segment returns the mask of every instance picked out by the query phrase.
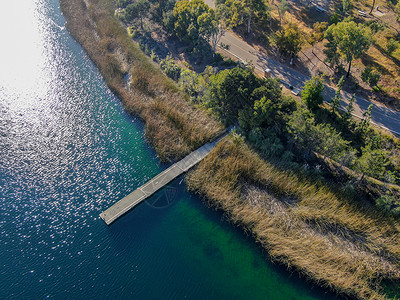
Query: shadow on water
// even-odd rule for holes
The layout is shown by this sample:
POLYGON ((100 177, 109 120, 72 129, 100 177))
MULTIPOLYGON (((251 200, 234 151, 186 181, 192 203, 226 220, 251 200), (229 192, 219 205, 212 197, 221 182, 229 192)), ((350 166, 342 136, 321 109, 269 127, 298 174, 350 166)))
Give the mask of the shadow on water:
MULTIPOLYGON (((288 299, 289 295, 293 299, 345 299, 324 288, 319 287, 312 283, 307 281, 296 272, 287 270, 284 266, 271 263, 268 255, 261 246, 256 244, 253 237, 248 235, 240 228, 230 223, 221 211, 212 209, 206 206, 200 198, 187 192, 184 187, 183 196, 175 205, 176 210, 182 210, 177 215, 184 215, 182 222, 188 219, 189 221, 179 225, 188 227, 179 231, 181 239, 190 241, 192 254, 188 257, 189 261, 195 261, 201 265, 200 269, 203 274, 207 274, 207 270, 218 268, 221 274, 213 276, 215 283, 224 286, 222 282, 231 280, 233 286, 238 285, 234 293, 240 298, 250 297, 254 299, 288 299), (252 292, 246 289, 246 284, 251 284, 252 292), (222 278, 219 276, 227 276, 222 278)), ((212 290, 211 286, 207 287, 212 290)))

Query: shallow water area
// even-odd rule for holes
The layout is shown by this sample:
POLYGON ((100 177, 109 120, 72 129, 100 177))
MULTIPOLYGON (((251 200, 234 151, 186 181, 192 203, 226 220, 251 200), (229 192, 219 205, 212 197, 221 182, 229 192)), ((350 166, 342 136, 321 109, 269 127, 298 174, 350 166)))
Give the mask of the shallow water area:
POLYGON ((0 297, 10 299, 70 298, 75 299, 111 298, 116 299, 182 299, 322 299, 335 298, 330 294, 308 283, 280 267, 269 263, 265 253, 255 246, 252 239, 223 219, 221 213, 208 209, 199 198, 188 193, 181 177, 133 211, 109 227, 99 218, 99 213, 164 169, 143 137, 143 123, 125 113, 120 102, 106 86, 99 72, 82 49, 71 37, 65 28, 65 21, 56 0, 23 0, 0 3, 0 33, 3 42, 0 48, 0 254, 0 297))

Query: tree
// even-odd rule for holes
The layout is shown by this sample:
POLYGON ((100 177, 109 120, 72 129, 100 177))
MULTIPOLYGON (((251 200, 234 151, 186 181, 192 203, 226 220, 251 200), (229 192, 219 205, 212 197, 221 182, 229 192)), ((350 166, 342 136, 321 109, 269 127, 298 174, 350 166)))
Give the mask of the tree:
POLYGON ((321 42, 324 38, 325 31, 328 24, 327 22, 315 22, 313 26, 313 30, 309 38, 309 42, 311 46, 312 44, 312 52, 315 56, 314 50, 314 46, 317 42, 321 42))
POLYGON ((282 29, 282 18, 288 9, 288 2, 286 0, 282 0, 280 4, 281 5, 275 5, 277 6, 280 20, 280 26, 282 29))
POLYGON ((263 80, 255 76, 251 70, 237 67, 230 70, 224 70, 210 77, 210 92, 208 104, 221 119, 221 120, 227 124, 231 124, 235 122, 239 111, 245 107, 252 105, 255 97, 259 96, 257 89, 262 86, 263 80))
POLYGON ((213 57, 215 57, 216 49, 216 47, 221 38, 225 33, 226 31, 225 27, 221 24, 217 25, 219 26, 214 27, 214 30, 210 32, 210 35, 209 40, 211 44, 213 51, 213 57))
POLYGON ((369 14, 371 15, 373 11, 375 4, 376 0, 373 0, 372 6, 370 11, 369 14))
MULTIPOLYGON (((152 1, 153 3, 151 10, 152 17, 156 22, 161 23, 163 22, 163 19, 166 14, 170 14, 173 9, 175 4, 175 0, 160 0, 156 1, 152 1)), ((118 0, 121 1, 123 0, 118 0)))
POLYGON ((200 35, 204 37, 211 45, 213 50, 213 58, 215 55, 216 47, 221 38, 225 32, 225 28, 220 22, 220 13, 216 12, 211 8, 208 13, 204 13, 198 17, 197 21, 200 29, 200 35))
MULTIPOLYGON (((346 77, 350 76, 351 64, 353 60, 358 58, 368 50, 371 44, 371 29, 368 27, 360 24, 356 24, 354 21, 345 20, 345 21, 330 25, 327 30, 325 36, 329 42, 331 42, 330 46, 333 46, 342 59, 346 61, 349 65, 346 77)), ((329 44, 324 45, 328 46, 329 44)))
POLYGON ((341 160, 347 155, 350 142, 343 139, 340 133, 335 130, 330 124, 317 124, 316 127, 317 135, 320 139, 317 145, 316 150, 324 156, 324 158, 329 157, 336 160, 341 160))
POLYGON ((311 111, 315 111, 323 102, 323 98, 322 93, 324 90, 324 86, 322 78, 318 76, 313 76, 310 80, 306 81, 304 88, 301 94, 302 99, 303 101, 311 111))
POLYGON ((347 167, 352 166, 356 158, 356 150, 350 148, 346 150, 348 151, 344 151, 342 156, 339 161, 340 165, 339 166, 338 171, 341 171, 344 165, 345 166, 347 167))
POLYGON ((149 2, 146 0, 138 0, 132 4, 128 5, 125 10, 126 12, 126 21, 130 22, 134 20, 135 19, 139 18, 140 22, 140 26, 142 30, 143 28, 143 18, 144 18, 148 15, 150 6, 149 2))
POLYGON ((215 12, 212 8, 205 4, 203 0, 181 0, 176 3, 173 11, 174 23, 174 30, 177 36, 182 40, 190 41, 195 44, 199 42, 199 38, 203 38, 208 39, 209 35, 214 32, 216 27, 218 27, 218 23, 215 12))
POLYGON ((332 113, 336 113, 339 111, 340 105, 342 99, 341 96, 341 92, 343 87, 344 81, 344 76, 342 76, 339 81, 337 87, 338 87, 336 91, 335 90, 335 95, 331 102, 332 112, 332 113))
POLYGON ((300 51, 302 47, 302 43, 301 34, 299 28, 294 24, 290 24, 285 26, 284 30, 279 32, 275 36, 275 43, 277 47, 279 52, 283 55, 287 55, 292 58, 296 56, 300 51))
POLYGON ((247 32, 250 33, 252 24, 256 21, 256 22, 264 20, 267 16, 268 8, 264 0, 227 0, 220 4, 226 7, 224 10, 226 13, 226 20, 227 24, 233 27, 245 24, 247 28, 247 32))
POLYGON ((177 2, 173 11, 174 23, 174 30, 176 34, 180 39, 189 41, 195 44, 199 43, 200 39, 203 39, 210 43, 213 49, 213 56, 215 56, 216 47, 225 30, 220 21, 220 13, 206 5, 203 0, 194 0, 190 1, 186 0, 182 0, 177 2))
POLYGON ((338 52, 338 47, 337 42, 333 38, 329 38, 325 31, 325 36, 327 39, 327 43, 325 43, 323 51, 326 56, 326 57, 325 61, 329 63, 332 68, 340 65, 340 55, 338 52))
POLYGON ((315 124, 315 120, 306 111, 299 109, 293 113, 288 122, 288 129, 298 146, 309 153, 315 151, 327 157, 340 161, 349 151, 349 142, 343 139, 339 133, 328 124, 315 124))
POLYGON ((354 109, 355 95, 353 94, 349 101, 349 104, 347 106, 345 111, 342 116, 342 120, 346 123, 348 124, 350 122, 354 109))
POLYGON ((368 111, 363 112, 363 118, 357 127, 357 130, 361 136, 365 134, 370 125, 371 116, 373 105, 374 104, 370 104, 367 110, 368 111))
POLYGON ((368 146, 362 149, 362 156, 357 160, 356 168, 363 173, 362 178, 366 175, 368 175, 377 179, 384 179, 387 168, 390 163, 388 156, 385 150, 379 149, 375 149, 373 150, 368 146))
MULTIPOLYGON (((281 89, 277 80, 271 79, 267 79, 267 85, 269 85, 270 93, 265 93, 269 97, 263 96, 254 102, 253 106, 248 106, 239 111, 239 120, 240 128, 246 133, 250 132, 253 129, 258 127, 263 128, 273 127, 280 128, 282 124, 286 122, 285 120, 289 114, 293 112, 296 108, 296 102, 290 97, 284 97, 281 93, 281 89)), ((253 93, 254 96, 257 93, 253 93)))

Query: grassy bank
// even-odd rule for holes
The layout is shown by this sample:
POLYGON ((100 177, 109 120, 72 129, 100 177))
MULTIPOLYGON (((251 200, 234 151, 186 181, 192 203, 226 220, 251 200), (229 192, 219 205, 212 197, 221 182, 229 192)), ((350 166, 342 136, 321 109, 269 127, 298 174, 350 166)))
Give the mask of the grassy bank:
POLYGON ((241 225, 250 231, 274 259, 296 269, 318 283, 329 287, 338 292, 364 299, 382 299, 386 297, 382 282, 400 282, 400 221, 378 214, 375 209, 359 206, 343 195, 333 191, 327 186, 317 184, 288 171, 282 170, 262 159, 245 144, 241 138, 234 137, 226 140, 192 172, 187 177, 187 182, 190 189, 206 197, 212 205, 224 210, 234 222, 241 225))
POLYGON ((62 10, 67 19, 67 27, 76 40, 81 44, 100 70, 108 86, 123 102, 127 110, 137 115, 144 120, 145 124, 146 137, 154 147, 160 158, 164 161, 176 160, 203 144, 221 131, 222 127, 220 123, 203 111, 193 107, 186 101, 184 93, 177 88, 174 82, 164 75, 159 68, 155 65, 140 51, 135 43, 129 38, 121 24, 113 17, 114 11, 110 0, 61 0, 61 6, 62 10), (123 77, 130 73, 130 84, 126 84, 123 77))

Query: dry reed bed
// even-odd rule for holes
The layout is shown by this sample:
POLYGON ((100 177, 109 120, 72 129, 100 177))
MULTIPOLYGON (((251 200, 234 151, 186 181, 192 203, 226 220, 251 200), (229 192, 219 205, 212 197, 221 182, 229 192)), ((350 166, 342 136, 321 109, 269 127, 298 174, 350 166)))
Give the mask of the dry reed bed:
POLYGON ((71 33, 84 48, 100 70, 108 86, 123 102, 127 110, 139 116, 145 123, 146 136, 155 149, 160 158, 165 161, 176 160, 203 144, 216 135, 222 130, 222 125, 204 111, 194 108, 186 101, 185 96, 176 86, 174 82, 165 76, 157 66, 150 62, 148 58, 139 50, 137 46, 128 36, 124 28, 113 16, 112 0, 61 0, 62 10, 67 19, 67 27, 71 33), (127 72, 131 74, 131 87, 127 86, 124 81, 124 76, 127 72))
POLYGON ((232 220, 250 230, 271 256, 275 260, 297 269, 320 284, 326 285, 338 292, 364 299, 383 299, 384 295, 379 284, 382 279, 400 279, 400 222, 394 219, 382 216, 355 205, 344 199, 339 199, 337 195, 324 186, 317 187, 314 183, 306 181, 295 174, 278 169, 264 161, 241 140, 237 138, 230 138, 221 143, 198 167, 187 176, 187 182, 190 189, 208 198, 211 204, 226 211, 232 220))

